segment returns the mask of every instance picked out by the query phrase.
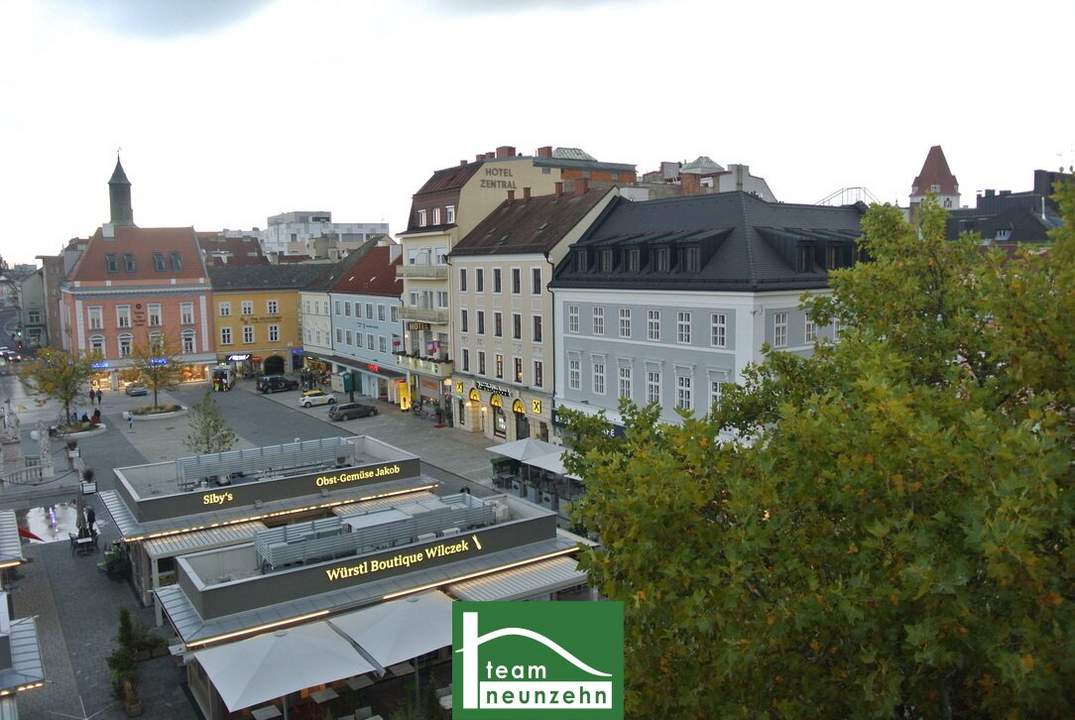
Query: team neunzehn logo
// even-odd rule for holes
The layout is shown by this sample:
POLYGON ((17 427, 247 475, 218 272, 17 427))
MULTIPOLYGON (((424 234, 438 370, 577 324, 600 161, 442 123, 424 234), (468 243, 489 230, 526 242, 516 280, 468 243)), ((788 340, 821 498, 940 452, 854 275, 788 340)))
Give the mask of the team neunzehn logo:
POLYGON ((458 602, 453 604, 453 719, 458 720, 490 720, 494 718, 580 718, 586 720, 623 720, 623 605, 616 602, 458 602))

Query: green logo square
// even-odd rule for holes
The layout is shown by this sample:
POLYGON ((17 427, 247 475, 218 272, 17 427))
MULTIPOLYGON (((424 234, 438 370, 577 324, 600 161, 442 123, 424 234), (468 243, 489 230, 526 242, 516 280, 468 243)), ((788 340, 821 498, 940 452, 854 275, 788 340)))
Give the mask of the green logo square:
POLYGON ((460 720, 575 718, 582 720, 623 720, 623 606, 621 602, 508 601, 502 602, 453 602, 453 719, 460 720))

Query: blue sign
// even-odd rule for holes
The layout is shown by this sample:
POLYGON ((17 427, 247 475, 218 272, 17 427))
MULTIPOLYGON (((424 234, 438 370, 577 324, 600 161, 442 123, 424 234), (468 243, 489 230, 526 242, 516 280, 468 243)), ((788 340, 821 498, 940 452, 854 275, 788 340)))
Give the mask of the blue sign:
POLYGON ((168 364, 168 360, 165 358, 152 358, 149 363, 152 366, 162 366, 168 364))
POLYGON ((302 355, 303 353, 303 348, 292 348, 291 352, 292 352, 293 355, 302 355))
POLYGON ((91 369, 108 369, 109 365, 108 361, 101 360, 103 361, 96 361, 90 364, 91 369))

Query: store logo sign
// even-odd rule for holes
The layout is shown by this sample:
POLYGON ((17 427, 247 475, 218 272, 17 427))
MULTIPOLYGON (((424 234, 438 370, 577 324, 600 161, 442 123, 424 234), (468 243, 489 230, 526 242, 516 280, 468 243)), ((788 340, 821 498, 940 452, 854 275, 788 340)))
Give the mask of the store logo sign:
POLYGON ((601 720, 623 720, 623 604, 616 602, 530 602, 453 602, 453 716, 454 720, 571 718, 601 720))

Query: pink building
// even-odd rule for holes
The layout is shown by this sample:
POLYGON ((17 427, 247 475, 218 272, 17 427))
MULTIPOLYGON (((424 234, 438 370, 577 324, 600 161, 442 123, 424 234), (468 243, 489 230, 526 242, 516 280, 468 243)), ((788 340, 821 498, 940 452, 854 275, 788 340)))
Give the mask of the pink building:
POLYGON ((100 387, 117 389, 123 385, 123 370, 132 364, 130 357, 135 346, 144 344, 155 337, 165 337, 182 356, 184 381, 206 380, 207 368, 215 364, 209 281, 193 228, 139 228, 134 225, 130 199, 130 186, 119 160, 109 184, 112 222, 102 225, 91 238, 70 271, 62 291, 60 321, 64 349, 101 355, 95 380, 100 387))

